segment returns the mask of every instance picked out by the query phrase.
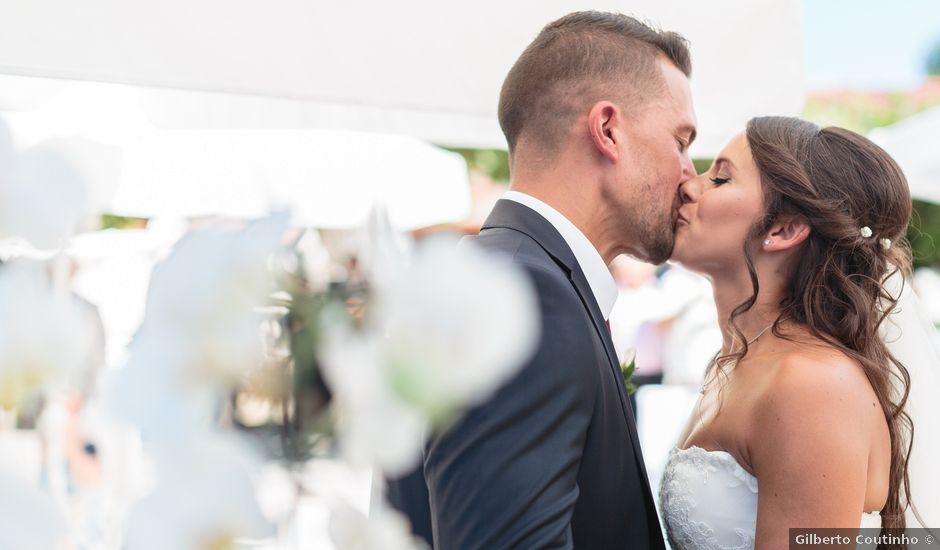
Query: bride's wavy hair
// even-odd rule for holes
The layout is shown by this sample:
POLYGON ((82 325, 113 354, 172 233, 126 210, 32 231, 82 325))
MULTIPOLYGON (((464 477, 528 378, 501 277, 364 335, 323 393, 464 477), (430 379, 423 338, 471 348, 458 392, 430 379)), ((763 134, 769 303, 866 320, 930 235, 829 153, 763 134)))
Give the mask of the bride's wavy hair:
POLYGON ((836 127, 821 128, 809 122, 790 117, 758 117, 748 122, 745 135, 762 180, 764 215, 752 226, 743 249, 754 295, 734 309, 729 319, 737 352, 715 358, 719 371, 741 359, 748 351, 747 341, 735 320, 756 303, 759 286, 752 253, 779 216, 800 215, 810 224, 810 234, 789 272, 789 283, 780 306, 781 313, 772 327, 776 336, 793 340, 781 332, 781 323, 794 323, 807 328, 813 335, 859 363, 874 389, 888 424, 891 442, 891 466, 888 499, 882 511, 884 528, 903 528, 910 486, 907 469, 913 437, 913 423, 905 411, 911 381, 906 367, 891 354, 878 331, 898 301, 882 284, 888 276, 910 275, 910 247, 905 237, 913 206, 907 181, 897 164, 883 149, 856 133, 836 127))

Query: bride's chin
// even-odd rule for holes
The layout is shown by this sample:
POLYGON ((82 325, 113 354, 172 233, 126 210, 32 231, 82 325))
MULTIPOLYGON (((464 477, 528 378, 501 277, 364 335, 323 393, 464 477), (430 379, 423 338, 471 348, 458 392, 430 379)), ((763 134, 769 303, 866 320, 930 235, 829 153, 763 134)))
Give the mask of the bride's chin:
POLYGON ((679 233, 676 234, 672 253, 668 261, 671 264, 676 265, 684 269, 695 273, 704 274, 701 269, 699 262, 696 262, 695 254, 690 254, 690 251, 694 250, 694 243, 689 242, 688 237, 679 233))
POLYGON ((690 258, 686 257, 678 247, 676 247, 668 261, 669 264, 680 267, 685 270, 691 272, 705 276, 708 275, 690 258))

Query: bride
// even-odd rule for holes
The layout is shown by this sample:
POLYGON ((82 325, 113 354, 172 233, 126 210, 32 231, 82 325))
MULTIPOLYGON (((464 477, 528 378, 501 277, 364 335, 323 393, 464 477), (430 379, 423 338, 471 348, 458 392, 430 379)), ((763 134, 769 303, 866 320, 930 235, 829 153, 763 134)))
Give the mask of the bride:
POLYGON ((845 129, 819 127, 795 118, 767 117, 751 119, 745 132, 732 139, 707 172, 681 185, 673 260, 711 279, 723 336, 722 348, 710 366, 700 398, 667 466, 660 497, 666 530, 673 548, 789 548, 788 528, 904 527, 910 485, 908 467, 912 424, 905 408, 911 386, 907 367, 890 352, 878 331, 898 300, 881 283, 893 272, 908 273, 911 259, 904 237, 911 213, 911 199, 905 178, 893 160, 870 141, 845 129))

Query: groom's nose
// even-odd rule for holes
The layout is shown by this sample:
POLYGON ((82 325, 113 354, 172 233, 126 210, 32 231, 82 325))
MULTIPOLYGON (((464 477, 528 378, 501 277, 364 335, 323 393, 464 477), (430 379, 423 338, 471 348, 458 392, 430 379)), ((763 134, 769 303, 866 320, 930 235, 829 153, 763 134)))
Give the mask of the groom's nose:
POLYGON ((690 154, 687 151, 683 159, 682 167, 682 171, 680 181, 682 183, 688 182, 689 180, 693 179, 697 176, 697 172, 691 158, 690 154))

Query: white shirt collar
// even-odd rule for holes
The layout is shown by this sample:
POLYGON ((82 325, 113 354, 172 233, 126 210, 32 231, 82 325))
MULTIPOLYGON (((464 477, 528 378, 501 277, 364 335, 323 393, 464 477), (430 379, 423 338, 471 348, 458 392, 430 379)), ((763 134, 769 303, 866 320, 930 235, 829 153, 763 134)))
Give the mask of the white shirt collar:
POLYGON ((610 314, 618 297, 618 290, 612 275, 600 254, 589 240, 573 223, 552 207, 544 202, 527 194, 516 191, 508 191, 501 197, 522 204, 534 210, 547 220, 560 234, 572 251, 585 276, 600 310, 605 320, 609 319, 610 314))

